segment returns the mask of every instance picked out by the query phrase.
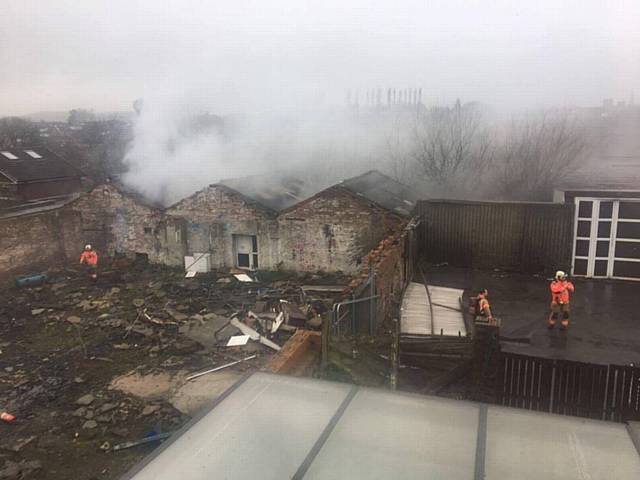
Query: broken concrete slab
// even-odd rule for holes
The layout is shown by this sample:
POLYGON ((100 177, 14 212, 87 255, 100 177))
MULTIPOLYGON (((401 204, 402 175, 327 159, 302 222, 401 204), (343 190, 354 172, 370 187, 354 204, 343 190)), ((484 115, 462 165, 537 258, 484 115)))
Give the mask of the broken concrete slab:
POLYGON ((238 381, 243 375, 237 372, 227 370, 214 373, 197 378, 183 385, 169 401, 176 409, 185 414, 189 415, 193 415, 217 398, 238 381))
POLYGON ((82 406, 87 406, 91 404, 95 399, 95 397, 91 394, 87 394, 77 399, 75 403, 82 406))
POLYGON ((213 348, 219 345, 219 337, 222 340, 227 338, 221 336, 218 332, 229 322, 227 318, 212 313, 204 316, 206 321, 191 320, 184 324, 179 328, 179 332, 206 348, 213 348), (216 333, 218 333, 218 337, 216 339, 216 333))
POLYGON ((94 420, 87 420, 82 426, 83 429, 92 429, 97 427, 98 425, 98 423, 94 420))
POLYGON ((189 316, 185 314, 173 309, 169 307, 166 307, 165 310, 172 318, 178 322, 182 322, 186 321, 189 317, 189 316))
POLYGON ((114 390, 118 390, 148 400, 155 400, 168 398, 174 390, 178 388, 184 380, 184 372, 179 372, 176 374, 172 374, 165 372, 158 372, 147 374, 143 374, 134 371, 116 378, 111 382, 109 388, 114 390))
POLYGON ((143 409, 141 413, 142 416, 147 416, 151 415, 155 413, 161 409, 161 405, 146 405, 143 409))

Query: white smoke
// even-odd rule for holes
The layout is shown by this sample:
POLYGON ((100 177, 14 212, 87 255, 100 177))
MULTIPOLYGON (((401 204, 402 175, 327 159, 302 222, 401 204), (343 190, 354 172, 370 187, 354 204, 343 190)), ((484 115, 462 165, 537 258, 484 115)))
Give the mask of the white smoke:
POLYGON ((285 107, 275 100, 273 106, 221 117, 219 123, 203 127, 193 120, 216 118, 207 114, 216 114, 215 107, 205 109, 200 99, 173 101, 162 98, 145 102, 134 124, 134 140, 125 158, 129 170, 124 177, 124 182, 149 198, 165 204, 170 204, 209 184, 225 179, 264 174, 298 176, 309 188, 308 195, 340 180, 374 168, 392 173, 388 150, 389 137, 401 109, 394 113, 375 106, 361 107, 343 105, 328 107, 318 102, 303 102, 285 107))

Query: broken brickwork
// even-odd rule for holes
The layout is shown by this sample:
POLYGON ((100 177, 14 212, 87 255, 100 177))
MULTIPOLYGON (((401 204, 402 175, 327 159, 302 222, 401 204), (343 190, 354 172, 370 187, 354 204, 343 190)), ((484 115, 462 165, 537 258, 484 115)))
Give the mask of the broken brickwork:
POLYGON ((405 222, 402 218, 359 197, 339 186, 335 186, 325 190, 314 196, 284 211, 279 215, 280 255, 281 267, 286 270, 319 271, 341 271, 347 273, 357 272, 360 266, 361 258, 383 238, 401 226, 405 222))
MULTIPOLYGON (((160 257, 160 226, 162 219, 161 209, 144 203, 132 195, 121 191, 113 185, 108 184, 97 187, 63 208, 71 215, 75 215, 80 219, 81 230, 66 240, 65 245, 67 252, 81 252, 86 243, 92 244, 99 254, 113 255, 120 254, 131 256, 138 254, 147 255, 150 261, 157 261, 160 257)), ((69 228, 69 224, 64 225, 69 228)))
POLYGON ((211 253, 212 268, 232 267, 236 265, 236 249, 234 243, 234 236, 255 237, 257 250, 257 268, 272 269, 276 267, 278 255, 278 242, 276 212, 222 185, 212 185, 166 209, 167 223, 167 249, 164 257, 167 263, 176 265, 182 264, 184 255, 193 255, 197 253, 211 253), (183 242, 179 242, 179 238, 184 238, 183 242), (182 233, 176 234, 179 229, 182 233))
POLYGON ((56 264, 67 259, 66 241, 74 238, 78 231, 79 223, 73 214, 58 209, 32 214, 16 216, 0 219, 0 269, 0 273, 18 272, 31 266, 56 264))
POLYGON ((394 233, 380 241, 378 245, 367 254, 363 261, 363 265, 358 274, 349 285, 348 291, 356 298, 371 295, 366 287, 371 275, 375 276, 375 290, 373 294, 379 297, 375 300, 377 325, 382 325, 386 322, 398 317, 400 301, 404 290, 408 283, 412 280, 417 252, 416 222, 412 220, 401 231, 394 233))
MULTIPOLYGON (((122 191, 111 183, 99 186, 57 209, 65 213, 55 238, 56 249, 40 244, 42 248, 64 252, 63 257, 75 257, 88 242, 103 256, 124 255, 130 257, 145 255, 150 262, 183 267, 187 255, 210 254, 210 268, 241 267, 251 269, 357 273, 362 266, 362 258, 384 238, 401 228, 406 222, 405 218, 340 185, 333 186, 308 199, 279 212, 229 187, 219 184, 211 185, 165 209, 149 204, 139 197, 122 191)), ((29 259, 28 253, 0 260, 5 263, 25 266, 29 259)), ((8 253, 23 248, 16 242, 17 234, 3 239, 8 253)), ((34 222, 33 231, 38 232, 57 217, 43 222, 34 222)), ((17 223, 15 229, 23 228, 27 223, 17 223)), ((41 238, 49 238, 53 234, 45 233, 41 238)), ((52 253, 48 258, 56 258, 58 254, 52 253)), ((55 214, 50 211, 45 218, 55 214)))

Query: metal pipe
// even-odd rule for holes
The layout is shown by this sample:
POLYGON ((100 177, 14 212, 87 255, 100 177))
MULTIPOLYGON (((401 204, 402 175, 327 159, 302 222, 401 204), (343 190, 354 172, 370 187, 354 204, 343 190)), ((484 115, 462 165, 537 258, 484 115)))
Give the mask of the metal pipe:
POLYGON ((223 369, 252 359, 257 357, 257 355, 251 355, 253 356, 246 357, 242 359, 222 365, 218 367, 188 376, 185 380, 189 381, 204 375, 218 371, 223 369))

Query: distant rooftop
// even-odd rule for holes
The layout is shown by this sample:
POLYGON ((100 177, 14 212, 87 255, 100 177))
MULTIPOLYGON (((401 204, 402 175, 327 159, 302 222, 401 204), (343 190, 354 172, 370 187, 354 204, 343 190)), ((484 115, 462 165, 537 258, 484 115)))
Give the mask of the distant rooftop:
POLYGON ((575 171, 565 179, 557 189, 566 191, 567 190, 636 190, 640 189, 640 156, 610 156, 608 157, 601 157, 575 169, 575 171))
POLYGON ((39 182, 57 179, 72 178, 77 178, 82 175, 80 171, 46 148, 38 147, 25 147, 18 149, 0 149, 0 173, 14 183, 33 182, 39 182))
POLYGON ((416 203, 419 199, 419 194, 409 187, 380 172, 375 170, 371 170, 359 176, 342 181, 338 185, 386 209, 405 216, 410 215, 416 203))

